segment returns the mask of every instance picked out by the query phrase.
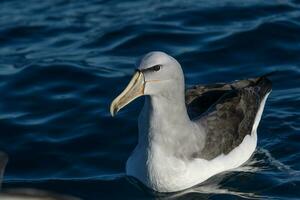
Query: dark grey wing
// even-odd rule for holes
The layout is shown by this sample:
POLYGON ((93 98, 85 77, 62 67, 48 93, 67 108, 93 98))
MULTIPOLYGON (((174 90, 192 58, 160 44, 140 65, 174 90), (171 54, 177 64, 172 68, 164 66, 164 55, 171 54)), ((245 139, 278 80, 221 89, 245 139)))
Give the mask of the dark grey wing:
POLYGON ((199 85, 193 86, 193 87, 186 90, 186 101, 188 112, 190 116, 192 119, 196 117, 198 117, 206 111, 213 105, 224 95, 233 90, 237 90, 254 85, 255 85, 257 81, 259 78, 255 79, 253 79, 241 80, 230 83, 221 83, 206 85, 199 85))
POLYGON ((8 162, 8 157, 5 153, 1 152, 0 153, 0 191, 1 189, 1 188, 3 176, 7 162, 8 162))
POLYGON ((201 113, 203 115, 198 120, 203 126, 207 134, 205 144, 203 150, 194 154, 193 157, 199 157, 210 160, 221 154, 228 154, 233 149, 240 144, 246 135, 251 133, 255 118, 263 98, 271 89, 271 83, 266 77, 261 77, 259 78, 236 82, 229 84, 224 84, 220 87, 202 89, 202 92, 192 100, 188 106, 191 106, 194 111, 196 110, 195 105, 201 106, 201 103, 211 99, 208 97, 212 92, 213 97, 206 106, 209 105, 209 109, 201 113))

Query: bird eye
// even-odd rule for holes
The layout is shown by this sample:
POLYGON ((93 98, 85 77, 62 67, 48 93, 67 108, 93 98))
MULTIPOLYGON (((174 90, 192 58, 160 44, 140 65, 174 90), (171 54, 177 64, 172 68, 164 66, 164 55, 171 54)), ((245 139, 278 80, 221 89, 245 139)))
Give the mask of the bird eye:
POLYGON ((161 69, 161 65, 156 65, 152 67, 154 71, 159 71, 161 69))

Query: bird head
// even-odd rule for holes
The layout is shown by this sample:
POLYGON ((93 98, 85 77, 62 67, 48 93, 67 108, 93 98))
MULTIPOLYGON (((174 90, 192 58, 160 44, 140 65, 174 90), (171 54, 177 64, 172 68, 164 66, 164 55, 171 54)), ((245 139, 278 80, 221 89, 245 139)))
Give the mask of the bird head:
POLYGON ((163 52, 154 51, 147 54, 138 62, 136 71, 133 76, 131 80, 127 86, 120 95, 115 98, 111 104, 110 109, 111 115, 113 116, 122 108, 138 97, 145 95, 149 95, 153 96, 158 95, 162 95, 171 88, 175 88, 183 85, 184 79, 183 73, 180 64, 173 57, 163 52))

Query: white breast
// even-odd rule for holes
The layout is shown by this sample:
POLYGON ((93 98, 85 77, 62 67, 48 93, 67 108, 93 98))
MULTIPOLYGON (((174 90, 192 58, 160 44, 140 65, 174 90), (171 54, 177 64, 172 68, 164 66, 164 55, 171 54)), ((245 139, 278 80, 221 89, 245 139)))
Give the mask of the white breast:
POLYGON ((247 135, 243 140, 241 144, 226 155, 221 155, 209 161, 204 159, 184 160, 171 156, 166 155, 159 146, 154 146, 150 149, 144 149, 138 146, 132 156, 128 159, 126 169, 127 175, 132 176, 138 179, 150 188, 159 192, 173 192, 186 189, 203 182, 214 175, 240 166, 248 160, 255 150, 257 143, 257 127, 261 118, 265 103, 266 100, 269 94, 267 94, 262 101, 253 126, 251 135, 247 135))

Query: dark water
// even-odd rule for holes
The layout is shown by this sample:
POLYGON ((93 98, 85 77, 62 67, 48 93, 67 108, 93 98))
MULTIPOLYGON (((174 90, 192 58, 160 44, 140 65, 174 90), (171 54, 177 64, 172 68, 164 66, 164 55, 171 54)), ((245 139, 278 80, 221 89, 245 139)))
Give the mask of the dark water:
POLYGON ((300 17, 300 1, 205 1, 187 0, 157 1, 153 0, 139 1, 71 1, 63 0, 33 1, 0 1, 0 149, 8 154, 10 158, 5 175, 4 188, 26 187, 43 189, 71 195, 90 200, 97 199, 156 199, 129 182, 124 175, 125 162, 135 146, 137 139, 137 127, 136 120, 143 101, 142 98, 127 107, 115 118, 110 117, 108 108, 111 101, 124 87, 132 75, 134 64, 139 57, 152 50, 163 50, 174 56, 183 65, 187 85, 227 81, 256 76, 273 71, 279 71, 272 77, 273 91, 268 100, 258 132, 258 147, 253 157, 247 165, 235 171, 220 176, 217 181, 204 188, 200 188, 180 194, 158 198, 177 199, 300 199, 300 17))

